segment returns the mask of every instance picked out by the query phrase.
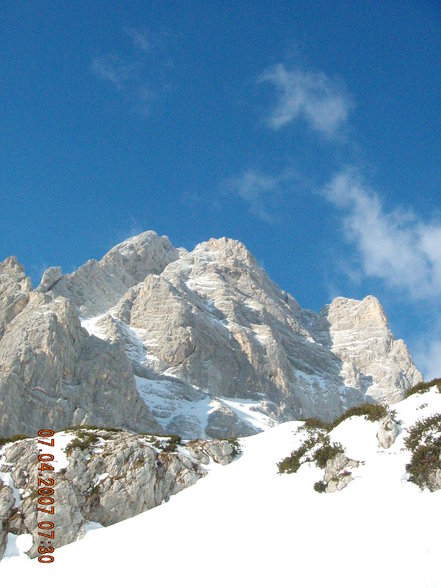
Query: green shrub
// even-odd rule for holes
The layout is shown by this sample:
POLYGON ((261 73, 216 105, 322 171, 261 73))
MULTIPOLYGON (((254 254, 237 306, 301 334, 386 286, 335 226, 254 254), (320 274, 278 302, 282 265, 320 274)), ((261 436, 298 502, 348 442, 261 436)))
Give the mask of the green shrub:
POLYGON ((88 432, 86 431, 80 430, 76 433, 77 437, 70 442, 66 447, 65 451, 68 456, 75 448, 77 448, 82 451, 88 450, 92 444, 96 443, 99 439, 99 436, 97 434, 88 432))
POLYGON ((307 456, 308 452, 324 439, 325 435, 318 433, 320 434, 312 434, 295 450, 291 454, 291 455, 285 458, 277 464, 279 473, 296 473, 302 464, 312 460, 312 456, 307 456))
POLYGON ((326 492, 327 486, 327 484, 323 481, 318 481, 313 486, 315 491, 319 493, 323 493, 326 492))
POLYGON ((166 435, 159 433, 144 433, 140 434, 137 434, 147 437, 147 441, 153 445, 156 449, 161 450, 168 452, 173 452, 177 450, 177 445, 181 444, 182 440, 180 436, 174 434, 170 435, 166 435))
POLYGON ((233 449, 233 453, 232 454, 233 458, 234 458, 241 454, 242 452, 240 444, 237 438, 238 437, 233 437, 225 439, 232 445, 233 449))
POLYGON ((170 436, 165 447, 163 447, 163 451, 170 452, 174 452, 177 450, 177 446, 181 443, 182 440, 180 436, 174 434, 170 436))
POLYGON ((324 469, 328 460, 333 458, 339 454, 344 452, 343 446, 339 443, 330 444, 329 440, 327 439, 314 451, 313 455, 313 459, 316 463, 319 468, 324 469))
POLYGON ((409 480, 417 485, 422 489, 427 488, 432 491, 438 489, 434 487, 433 478, 436 470, 441 469, 441 414, 437 414, 432 416, 418 421, 414 426, 409 429, 409 434, 405 441, 405 447, 411 451, 411 459, 410 463, 406 465, 406 470, 409 474, 409 480))
POLYGON ((414 394, 427 392, 431 387, 436 385, 441 394, 441 378, 437 378, 432 380, 428 382, 421 382, 410 388, 404 393, 404 398, 407 398, 414 394))
POLYGON ((339 417, 332 423, 331 429, 335 427, 345 420, 353 416, 365 416, 366 419, 372 421, 378 421, 387 416, 388 412, 388 408, 384 405, 380 404, 375 404, 365 403, 360 405, 352 407, 347 410, 339 417))
POLYGON ((365 416, 367 420, 374 421, 382 420, 381 419, 388 415, 388 409, 385 405, 379 404, 364 403, 360 405, 349 408, 343 414, 336 418, 333 422, 329 423, 316 418, 307 418, 301 428, 308 430, 313 430, 320 429, 324 431, 329 432, 343 421, 353 416, 365 416))
POLYGON ((0 438, 0 446, 4 445, 8 443, 14 442, 28 438, 27 436, 21 434, 17 434, 7 438, 0 438))
POLYGON ((321 431, 313 430, 309 430, 307 439, 295 450, 289 456, 285 458, 277 464, 279 473, 293 473, 297 472, 301 465, 308 462, 315 462, 318 467, 325 468, 328 460, 333 458, 340 453, 344 453, 344 447, 339 443, 331 443, 329 436, 321 431))
POLYGON ((409 429, 409 434, 405 441, 406 448, 413 451, 426 440, 424 438, 430 437, 437 433, 441 432, 441 414, 437 414, 417 421, 414 426, 409 429))
POLYGON ((74 432, 86 430, 100 430, 110 432, 120 432, 124 430, 124 429, 119 428, 115 427, 104 426, 94 425, 89 425, 85 424, 87 425, 73 425, 66 429, 64 430, 67 432, 74 432))
POLYGON ((302 428, 309 430, 312 429, 322 429, 326 431, 330 431, 332 427, 332 424, 328 423, 316 418, 310 418, 306 419, 302 428))

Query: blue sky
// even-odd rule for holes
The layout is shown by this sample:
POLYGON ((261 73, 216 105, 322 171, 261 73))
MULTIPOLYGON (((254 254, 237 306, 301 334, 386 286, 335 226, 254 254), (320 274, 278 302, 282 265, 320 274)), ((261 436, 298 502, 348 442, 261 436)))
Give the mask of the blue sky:
POLYGON ((372 292, 384 305, 395 335, 404 338, 425 376, 441 374, 441 239, 441 46, 439 38, 440 2, 416 1, 216 2, 139 2, 4 0, 0 25, 2 82, 1 87, 0 259, 14 253, 37 284, 44 268, 60 264, 67 273, 91 258, 99 258, 114 244, 147 228, 169 236, 174 245, 189 248, 211 237, 229 236, 243 241, 274 280, 306 307, 317 310, 337 295, 360 298, 372 292))

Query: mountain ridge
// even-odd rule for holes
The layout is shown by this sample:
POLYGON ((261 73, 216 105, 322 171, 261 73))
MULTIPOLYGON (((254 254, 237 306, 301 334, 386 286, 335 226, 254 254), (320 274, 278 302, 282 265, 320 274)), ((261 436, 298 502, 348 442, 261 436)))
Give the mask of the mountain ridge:
POLYGON ((389 329, 385 312, 376 297, 368 296, 361 301, 338 297, 318 312, 302 309, 296 300, 271 280, 242 242, 223 237, 202 242, 191 251, 174 247, 167 238, 148 230, 113 247, 100 261, 90 260, 71 274, 63 275, 60 268, 48 268, 35 291, 18 262, 6 261, 0 265, 2 301, 0 319, 4 334, 0 339, 0 404, 25 424, 23 432, 17 430, 0 417, 0 433, 6 435, 30 431, 43 417, 45 399, 35 400, 35 388, 48 389, 52 404, 45 425, 55 428, 85 424, 124 426, 133 430, 165 431, 188 438, 205 437, 222 438, 252 434, 282 421, 311 417, 332 420, 349 407, 367 401, 392 403, 402 398, 404 390, 422 380, 403 341, 395 339, 389 329), (43 345, 30 326, 36 321, 50 343, 43 345), (31 402, 40 417, 31 417, 25 406, 31 402), (45 312, 53 312, 53 323, 42 320, 45 312), (23 348, 31 359, 23 362, 23 348))

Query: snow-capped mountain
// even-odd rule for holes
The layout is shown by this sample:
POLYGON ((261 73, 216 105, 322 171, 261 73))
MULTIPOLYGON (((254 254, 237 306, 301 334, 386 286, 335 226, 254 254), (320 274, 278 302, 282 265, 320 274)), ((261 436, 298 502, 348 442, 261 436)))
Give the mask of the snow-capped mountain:
POLYGON ((284 421, 311 416, 331 420, 348 408, 370 399, 390 403, 400 400, 405 389, 422 380, 402 340, 396 340, 388 329, 386 316, 378 300, 370 295, 361 301, 338 297, 318 313, 302 309, 292 296, 273 283, 242 243, 227 238, 213 239, 197 245, 192 252, 174 248, 168 239, 149 230, 114 247, 99 261, 91 260, 70 275, 62 275, 60 268, 47 269, 38 288, 34 291, 22 268, 13 257, 0 264, 2 295, 0 305, 0 394, 0 435, 33 434, 40 427, 64 428, 72 424, 117 425, 136 431, 177 433, 185 438, 209 437, 218 438, 252 434, 284 421))

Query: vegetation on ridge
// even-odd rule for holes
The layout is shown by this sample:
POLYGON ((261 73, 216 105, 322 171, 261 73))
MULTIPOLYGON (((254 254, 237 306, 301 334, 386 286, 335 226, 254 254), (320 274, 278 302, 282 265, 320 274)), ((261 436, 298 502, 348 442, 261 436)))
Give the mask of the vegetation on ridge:
POLYGON ((329 436, 321 432, 309 432, 307 439, 295 450, 287 457, 282 460, 277 464, 279 473, 293 473, 297 472, 301 465, 308 462, 314 462, 319 467, 324 469, 328 460, 333 458, 337 455, 344 452, 343 446, 339 443, 331 443, 329 436))
POLYGON ((4 438, 0 438, 0 447, 8 443, 14 442, 28 438, 26 435, 21 434, 17 434, 10 437, 4 438))
POLYGON ((416 422, 414 426, 409 429, 409 434, 405 441, 406 448, 411 451, 411 461, 406 466, 410 481, 416 484, 422 489, 427 488, 432 491, 439 489, 441 482, 441 414, 436 414, 416 422))
POLYGON ((441 378, 437 378, 427 382, 421 382, 410 388, 404 393, 404 398, 407 398, 414 394, 427 392, 432 386, 437 386, 439 392, 441 393, 441 378))

